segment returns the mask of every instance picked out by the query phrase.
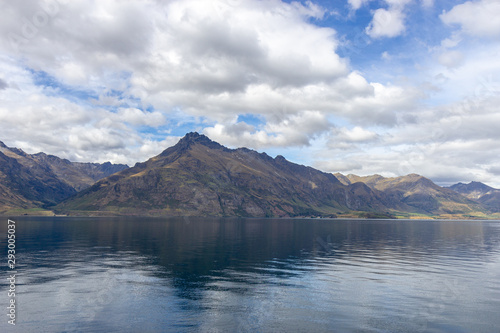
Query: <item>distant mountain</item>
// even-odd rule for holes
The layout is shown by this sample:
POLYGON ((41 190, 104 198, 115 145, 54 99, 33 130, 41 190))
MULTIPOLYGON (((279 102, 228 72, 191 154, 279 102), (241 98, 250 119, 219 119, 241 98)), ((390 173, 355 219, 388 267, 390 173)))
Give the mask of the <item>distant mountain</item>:
POLYGON ((353 184, 359 182, 364 183, 372 189, 382 192, 390 202, 394 203, 396 210, 432 215, 453 214, 466 214, 485 211, 484 207, 473 201, 450 189, 441 187, 424 177, 416 174, 412 174, 405 176, 391 178, 387 178, 379 175, 375 175, 362 177, 350 174, 346 176, 339 174, 335 175, 345 184, 353 184))
POLYGON ((493 212, 500 212, 500 189, 496 189, 485 184, 480 182, 475 182, 473 181, 468 184, 458 183, 449 187, 452 190, 478 202, 493 212))
POLYGON ((331 216, 340 212, 353 211, 384 212, 388 210, 386 200, 364 184, 342 185, 333 174, 289 162, 282 156, 273 157, 245 148, 229 149, 197 133, 189 133, 174 146, 145 162, 111 176, 102 180, 59 205, 57 209, 63 212, 75 211, 91 213, 108 212, 114 214, 188 215, 237 216, 331 216))
POLYGON ((449 189, 441 188, 428 179, 418 175, 411 175, 395 178, 386 178, 377 175, 366 177, 335 175, 290 162, 280 155, 275 158, 246 148, 229 149, 197 133, 189 133, 174 146, 145 162, 101 180, 89 188, 68 199, 55 208, 62 213, 82 214, 169 215, 284 217, 293 216, 327 216, 353 214, 357 216, 398 216, 402 213, 431 215, 484 213, 485 209, 479 204, 449 189))
POLYGON ((497 190, 483 183, 473 181, 468 184, 460 183, 455 184, 449 187, 450 189, 467 197, 471 199, 478 199, 484 195, 488 193, 493 191, 497 191, 497 190))
POLYGON ((73 163, 54 156, 41 153, 33 155, 28 154, 19 149, 7 147, 4 143, 0 141, 0 213, 16 210, 26 210, 50 207, 77 193, 77 191, 90 186, 97 180, 128 167, 123 165, 80 163, 73 163))
POLYGON ((228 216, 257 217, 400 217, 407 218, 429 216, 452 218, 486 217, 495 213, 499 216, 500 191, 480 183, 458 184, 450 188, 440 187, 427 178, 414 174, 392 178, 375 175, 365 177, 326 173, 313 168, 289 162, 282 156, 273 157, 245 148, 229 149, 197 133, 189 133, 174 146, 143 163, 138 163, 133 167, 108 163, 77 163, 42 153, 30 155, 19 149, 7 147, 0 141, 0 213, 7 214, 37 211, 47 209, 61 214, 87 215, 228 216))
POLYGON ((478 200, 482 205, 488 208, 491 212, 496 213, 500 213, 500 190, 494 190, 496 191, 489 192, 484 195, 480 198, 478 200))
POLYGON ((62 159, 56 156, 43 153, 38 153, 30 156, 38 163, 47 167, 59 178, 74 188, 75 190, 80 191, 90 186, 99 180, 120 171, 128 168, 128 166, 123 164, 112 164, 109 162, 101 163, 91 163, 71 162, 66 159, 62 159))

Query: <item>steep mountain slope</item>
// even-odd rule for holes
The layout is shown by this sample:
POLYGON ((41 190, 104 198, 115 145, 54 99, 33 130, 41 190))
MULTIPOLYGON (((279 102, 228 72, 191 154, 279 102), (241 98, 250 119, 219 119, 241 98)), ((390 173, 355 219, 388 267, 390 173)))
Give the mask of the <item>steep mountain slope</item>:
POLYGON ((488 208, 491 212, 496 213, 500 213, 500 190, 496 190, 487 193, 477 200, 482 204, 482 205, 488 208))
POLYGON ((247 216, 326 216, 343 211, 386 211, 388 208, 380 194, 362 183, 346 186, 340 183, 334 175, 308 167, 291 163, 281 156, 273 158, 264 153, 259 153, 245 148, 229 149, 197 133, 189 133, 174 146, 145 162, 106 178, 59 205, 57 209, 63 212, 73 211, 86 212, 105 212, 124 214, 247 216))
POLYGON ((386 217, 391 216, 408 217, 426 215, 451 218, 466 217, 483 217, 500 213, 500 191, 480 183, 458 184, 451 189, 438 186, 427 178, 414 174, 389 179, 378 175, 364 177, 325 173, 309 167, 292 163, 280 155, 275 158, 245 148, 229 149, 197 133, 189 133, 174 146, 143 163, 138 163, 132 168, 122 165, 90 163, 75 163, 42 153, 31 155, 19 149, 7 147, 0 141, 0 213, 19 212, 41 209, 52 209, 60 213, 92 215, 167 215, 284 217, 293 216, 347 216, 386 217), (475 199, 468 198, 458 192, 475 199))
POLYGON ((397 209, 401 211, 435 215, 444 214, 465 214, 485 211, 484 207, 473 201, 452 190, 438 186, 430 180, 420 175, 412 174, 406 176, 391 178, 387 178, 377 175, 362 177, 350 174, 341 179, 346 183, 352 184, 357 182, 361 182, 373 189, 380 191, 386 195, 390 202, 396 203, 400 203, 397 209))
POLYGON ((99 177, 99 172, 103 177, 108 175, 115 170, 121 170, 128 166, 108 164, 72 163, 54 156, 42 154, 29 155, 20 149, 7 147, 4 143, 0 142, 0 212, 6 212, 21 209, 27 210, 52 206, 73 195, 79 190, 93 184, 99 177))
POLYGON ((0 151, 0 176, 2 187, 0 199, 0 211, 5 211, 18 208, 29 209, 39 207, 46 207, 57 203, 77 192, 74 188, 62 181, 47 168, 36 164, 27 158, 20 155, 15 156, 12 152, 5 152, 0 151))
POLYGON ((92 185, 97 181, 110 175, 128 168, 128 166, 123 164, 111 164, 109 161, 102 164, 98 163, 91 163, 71 162, 66 159, 62 159, 56 156, 43 153, 38 153, 30 156, 38 163, 47 167, 62 180, 74 188, 75 190, 80 191, 92 185))
POLYGON ((467 197, 471 199, 478 199, 490 192, 497 191, 497 190, 485 184, 480 182, 475 182, 473 181, 468 184, 460 183, 455 184, 449 187, 450 189, 467 197))
POLYGON ((450 186, 449 188, 454 191, 463 195, 480 203, 491 211, 494 212, 500 212, 500 190, 489 186, 483 183, 473 181, 468 184, 460 183, 450 186))

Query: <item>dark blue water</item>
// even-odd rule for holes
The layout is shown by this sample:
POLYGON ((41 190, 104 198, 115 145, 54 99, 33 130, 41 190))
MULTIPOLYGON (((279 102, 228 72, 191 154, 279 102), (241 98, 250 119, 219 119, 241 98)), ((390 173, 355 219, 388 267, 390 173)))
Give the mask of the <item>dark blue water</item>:
POLYGON ((17 260, 16 327, 7 324, 7 242, 7 218, 0 222, 2 257, 0 308, 4 309, 0 321, 0 332, 500 332, 500 222, 461 221, 304 220, 157 218, 16 218, 17 260))

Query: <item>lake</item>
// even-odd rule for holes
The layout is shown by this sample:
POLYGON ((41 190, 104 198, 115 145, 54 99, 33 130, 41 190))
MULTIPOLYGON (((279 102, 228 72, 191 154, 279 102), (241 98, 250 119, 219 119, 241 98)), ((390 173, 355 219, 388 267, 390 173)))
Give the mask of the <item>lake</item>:
POLYGON ((110 218, 16 217, 16 326, 8 325, 8 312, 7 218, 0 218, 1 245, 3 258, 0 306, 3 310, 0 332, 489 332, 499 332, 500 323, 500 221, 462 221, 283 219, 165 218, 110 218))

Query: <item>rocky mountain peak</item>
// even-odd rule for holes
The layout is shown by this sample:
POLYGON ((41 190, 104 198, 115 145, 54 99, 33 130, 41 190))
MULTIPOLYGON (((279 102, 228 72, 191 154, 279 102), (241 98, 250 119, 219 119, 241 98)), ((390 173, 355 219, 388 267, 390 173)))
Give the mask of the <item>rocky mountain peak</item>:
POLYGON ((480 182, 473 181, 467 184, 461 183, 461 182, 451 186, 449 188, 454 191, 465 195, 469 197, 477 198, 491 191, 494 191, 495 189, 485 184, 480 182))
POLYGON ((194 142, 198 141, 207 140, 211 141, 209 138, 202 134, 200 134, 197 132, 189 132, 179 141, 182 142, 194 142))
MULTIPOLYGON (((178 151, 182 151, 187 150, 194 145, 200 144, 212 149, 220 149, 227 150, 227 148, 223 146, 218 143, 213 141, 206 136, 202 134, 195 132, 188 133, 182 138, 179 141, 173 148, 178 151)), ((166 152, 170 149, 168 149, 164 152, 166 152)))

